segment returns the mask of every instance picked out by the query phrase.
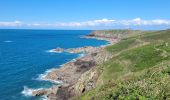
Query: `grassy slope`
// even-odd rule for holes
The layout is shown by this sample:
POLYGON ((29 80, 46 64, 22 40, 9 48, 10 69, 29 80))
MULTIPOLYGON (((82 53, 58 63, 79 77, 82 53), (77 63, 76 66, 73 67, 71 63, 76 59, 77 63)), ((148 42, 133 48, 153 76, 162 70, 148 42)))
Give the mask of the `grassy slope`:
MULTIPOLYGON (((78 99, 84 100, 88 100, 92 99, 99 100, 122 99, 132 100, 137 99, 154 99, 152 100, 159 99, 170 99, 170 30, 163 30, 165 31, 148 32, 144 32, 138 35, 134 34, 124 39, 118 43, 114 45, 107 47, 106 50, 112 53, 114 56, 113 58, 103 64, 98 66, 98 68, 101 72, 101 74, 98 80, 96 88, 93 89, 85 93, 80 97, 78 99)), ((108 32, 112 32, 114 33, 116 31, 105 31, 108 32)), ((138 30, 137 33, 138 34, 138 30)))

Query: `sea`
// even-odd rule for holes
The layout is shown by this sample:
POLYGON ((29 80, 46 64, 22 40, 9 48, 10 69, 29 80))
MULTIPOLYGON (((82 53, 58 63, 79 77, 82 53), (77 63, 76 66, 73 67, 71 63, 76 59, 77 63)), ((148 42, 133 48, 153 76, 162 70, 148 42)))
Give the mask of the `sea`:
POLYGON ((90 39, 80 38, 83 36, 88 34, 92 32, 91 30, 37 30, 17 29, 0 29, 0 100, 41 100, 46 98, 44 97, 33 97, 31 94, 32 91, 36 89, 48 88, 55 84, 56 85, 61 83, 52 82, 46 80, 42 80, 41 76, 42 77, 48 72, 52 69, 61 67, 61 65, 65 63, 75 59, 76 58, 82 56, 82 54, 76 54, 64 52, 61 53, 49 52, 53 49, 58 47, 66 49, 70 48, 74 48, 86 46, 91 46, 98 47, 96 46, 106 45, 108 42, 102 40, 90 39))

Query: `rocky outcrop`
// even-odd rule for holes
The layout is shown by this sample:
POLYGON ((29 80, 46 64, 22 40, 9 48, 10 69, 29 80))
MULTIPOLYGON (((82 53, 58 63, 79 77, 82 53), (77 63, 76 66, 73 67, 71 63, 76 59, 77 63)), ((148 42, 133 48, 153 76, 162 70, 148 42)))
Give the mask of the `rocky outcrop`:
POLYGON ((75 61, 69 62, 65 64, 59 69, 54 70, 48 73, 46 77, 44 79, 50 80, 63 81, 65 83, 74 84, 76 81, 77 83, 77 81, 82 74, 83 73, 91 68, 95 66, 94 55, 93 57, 90 53, 89 55, 87 55, 81 58, 76 59, 75 61))
POLYGON ((64 51, 64 49, 59 47, 57 48, 55 48, 54 51, 59 53, 64 51))
POLYGON ((48 52, 60 53, 64 52, 64 49, 59 47, 57 47, 57 48, 49 50, 48 52))
POLYGON ((99 47, 85 46, 84 47, 74 48, 67 49, 59 48, 60 47, 50 50, 53 52, 59 53, 63 52, 74 53, 88 53, 95 52, 98 48, 99 47))
POLYGON ((73 53, 90 53, 95 51, 99 48, 90 46, 84 46, 86 47, 75 48, 71 48, 66 50, 66 52, 73 53))

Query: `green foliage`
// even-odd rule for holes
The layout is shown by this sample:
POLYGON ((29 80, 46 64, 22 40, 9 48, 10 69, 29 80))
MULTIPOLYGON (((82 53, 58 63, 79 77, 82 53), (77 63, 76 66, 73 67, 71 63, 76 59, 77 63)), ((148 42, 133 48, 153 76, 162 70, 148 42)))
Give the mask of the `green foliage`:
POLYGON ((170 98, 170 83, 169 68, 168 68, 165 63, 164 66, 159 65, 159 67, 155 67, 141 71, 140 73, 138 72, 132 73, 134 74, 128 77, 132 77, 131 78, 125 81, 123 76, 122 79, 115 80, 108 82, 107 83, 88 92, 82 95, 83 96, 79 99, 86 100, 127 100, 164 100, 170 98), (82 99, 83 98, 85 99, 82 99))
POLYGON ((114 52, 119 52, 128 48, 129 47, 133 46, 133 45, 137 44, 137 41, 134 39, 127 39, 129 40, 125 40, 118 42, 120 43, 114 44, 116 45, 109 46, 106 48, 109 52, 116 53, 114 52))
POLYGON ((159 46, 161 45, 156 46, 155 44, 148 44, 150 45, 146 45, 141 47, 126 51, 127 52, 122 53, 120 57, 130 60, 131 60, 132 63, 131 68, 135 70, 140 70, 154 66, 164 60, 166 60, 170 57, 167 55, 166 57, 161 55, 163 54, 161 53, 165 52, 161 49, 163 48, 159 46))
POLYGON ((102 76, 101 74, 102 80, 107 80, 105 81, 110 80, 112 80, 110 79, 116 78, 120 75, 123 70, 123 66, 117 62, 112 62, 114 61, 110 60, 108 61, 105 63, 104 63, 103 67, 104 65, 102 76))
MULTIPOLYGON (((84 100, 163 100, 170 99, 170 30, 166 30, 162 31, 156 31, 143 33, 138 35, 136 34, 131 37, 124 39, 118 43, 114 45, 107 47, 106 50, 114 55, 113 58, 100 65, 99 65, 98 69, 101 71, 101 75, 99 77, 98 85, 93 89, 85 93, 80 97, 77 99, 84 100)), ((108 31, 114 33, 113 31, 108 31)))
POLYGON ((146 41, 153 41, 151 42, 161 40, 166 41, 170 39, 170 30, 165 30, 163 31, 159 31, 153 32, 149 34, 149 33, 143 35, 141 38, 142 39, 146 41))

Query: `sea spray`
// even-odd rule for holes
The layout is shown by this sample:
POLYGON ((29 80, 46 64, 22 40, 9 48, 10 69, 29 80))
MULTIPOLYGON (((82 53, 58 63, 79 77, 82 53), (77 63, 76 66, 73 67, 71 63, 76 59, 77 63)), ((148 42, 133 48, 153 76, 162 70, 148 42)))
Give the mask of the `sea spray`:
POLYGON ((36 90, 34 89, 29 88, 26 86, 24 86, 24 88, 22 92, 23 95, 26 96, 33 96, 32 93, 32 92, 36 90))
POLYGON ((45 52, 54 53, 62 53, 62 51, 57 51, 54 49, 50 49, 52 50, 48 50, 45 52))
MULTIPOLYGON (((57 70, 57 68, 51 68, 53 69, 49 69, 44 72, 46 73, 40 74, 38 75, 38 79, 37 77, 36 80, 43 81, 49 81, 56 84, 60 84, 64 83, 60 80, 53 80, 44 78, 49 74, 47 73, 49 73, 55 70, 57 70)), ((59 65, 61 67, 70 62, 72 62, 77 61, 75 60, 81 57, 85 56, 85 53, 81 53, 77 55, 79 56, 77 57, 76 58, 69 61, 63 64, 59 65)))
MULTIPOLYGON (((34 91, 43 90, 45 88, 41 88, 35 89, 29 88, 26 86, 24 86, 24 88, 22 92, 21 91, 22 95, 24 95, 26 97, 33 97, 33 93, 34 91)), ((48 100, 46 95, 45 95, 38 97, 39 99, 37 100, 48 100)))
POLYGON ((48 69, 48 70, 44 72, 46 73, 40 74, 38 75, 38 79, 37 77, 36 80, 43 81, 49 81, 55 84, 62 84, 63 82, 59 80, 53 80, 44 78, 49 74, 47 73, 49 73, 57 69, 53 68, 52 69, 48 69))

